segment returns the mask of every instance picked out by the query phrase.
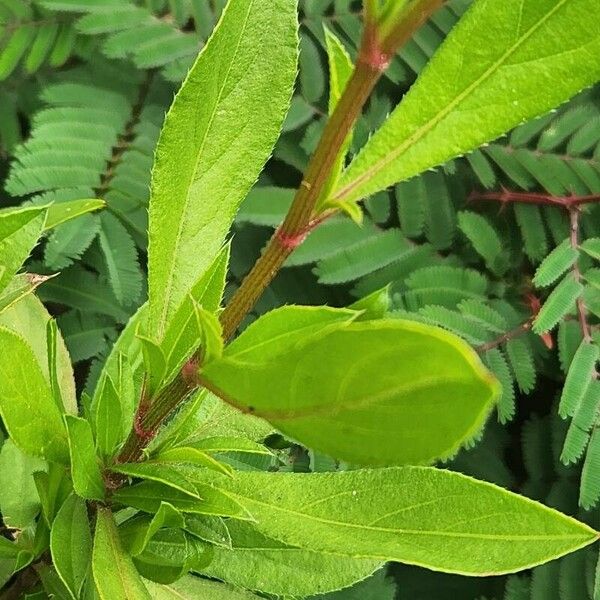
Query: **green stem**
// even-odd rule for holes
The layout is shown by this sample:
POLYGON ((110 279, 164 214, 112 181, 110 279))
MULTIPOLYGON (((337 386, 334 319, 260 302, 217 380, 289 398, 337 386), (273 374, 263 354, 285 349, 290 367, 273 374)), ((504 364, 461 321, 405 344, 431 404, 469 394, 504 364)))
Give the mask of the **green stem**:
MULTIPOLYGON (((445 0, 414 0, 385 40, 380 39, 377 24, 370 21, 366 22, 361 46, 356 67, 332 115, 327 123, 321 139, 285 219, 269 241, 261 256, 244 280, 222 313, 221 320, 225 340, 229 340, 235 333, 242 321, 271 282, 288 257, 304 240, 311 230, 332 212, 314 216, 315 208, 329 180, 330 175, 345 141, 352 130, 374 88, 388 65, 393 55, 445 0)), ((136 416, 136 424, 116 462, 129 462, 139 460, 145 448, 163 422, 198 386, 198 382, 192 382, 183 371, 159 395, 146 410, 136 416)))
POLYGON ((291 207, 284 221, 269 241, 263 253, 233 296, 220 317, 226 341, 233 336, 244 318, 256 303, 294 249, 302 243, 310 230, 310 225, 316 205, 329 179, 330 174, 344 143, 354 126, 376 84, 387 67, 393 55, 445 0, 417 0, 410 4, 385 40, 380 40, 376 24, 369 22, 365 24, 363 40, 356 67, 333 114, 327 123, 318 147, 312 157, 302 182, 296 194, 291 207))
POLYGON ((354 125, 381 74, 382 73, 365 62, 359 62, 332 116, 328 122, 318 147, 312 158, 286 218, 270 240, 263 253, 234 295, 222 314, 221 319, 226 340, 231 338, 245 316, 252 308, 294 249, 302 243, 309 230, 309 225, 316 205, 324 189, 343 144, 354 125))

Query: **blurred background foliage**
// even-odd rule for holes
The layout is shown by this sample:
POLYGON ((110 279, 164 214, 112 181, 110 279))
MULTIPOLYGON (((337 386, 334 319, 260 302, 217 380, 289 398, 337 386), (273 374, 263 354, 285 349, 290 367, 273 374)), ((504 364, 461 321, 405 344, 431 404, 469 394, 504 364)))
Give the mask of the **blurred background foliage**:
MULTIPOLYGON (((600 204, 584 204, 577 227, 581 249, 569 246, 569 214, 562 206, 499 202, 501 191, 542 193, 560 197, 600 194, 600 90, 591 88, 547 116, 524 124, 494 143, 365 201, 365 220, 360 227, 344 215, 324 222, 290 260, 249 318, 285 303, 347 305, 388 285, 395 314, 437 324, 457 333, 477 348, 504 385, 497 418, 469 450, 464 450, 447 466, 520 492, 600 527, 600 434, 598 430, 599 384, 593 361, 578 354, 583 335, 575 305, 582 305, 595 349, 600 341, 600 270, 594 264, 600 257, 600 204), (557 414, 560 397, 574 408, 557 414), (570 285, 574 264, 579 272, 578 286, 570 285), (568 373, 572 383, 562 390, 568 373)), ((77 369, 79 390, 90 388, 115 337, 146 296, 145 266, 148 189, 154 149, 164 115, 186 71, 214 27, 226 0, 0 0, 0 206, 100 197, 107 202, 106 210, 59 226, 38 246, 27 267, 30 272, 59 275, 40 286, 38 293, 57 318, 77 369)), ((297 87, 282 135, 266 169, 240 211, 234 228, 229 294, 236 288, 288 207, 324 125, 327 111, 328 79, 324 27, 334 31, 354 59, 361 34, 361 3, 353 0, 301 0, 301 53, 297 87)), ((594 547, 518 576, 471 579, 397 565, 352 589, 321 597, 325 600, 484 600, 585 600, 600 597, 593 589, 598 551, 594 547)), ((396 105, 472 0, 450 0, 414 37, 392 62, 355 129, 352 151, 356 152, 396 105)), ((297 448, 287 468, 300 471, 345 468, 329 459, 297 448)))

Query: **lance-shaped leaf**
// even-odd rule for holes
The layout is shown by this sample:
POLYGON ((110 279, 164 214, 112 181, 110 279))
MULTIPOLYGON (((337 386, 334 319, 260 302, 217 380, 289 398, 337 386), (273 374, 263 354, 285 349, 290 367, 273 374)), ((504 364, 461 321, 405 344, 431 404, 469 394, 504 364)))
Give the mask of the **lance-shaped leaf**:
POLYGON ((103 600, 150 600, 150 596, 145 587, 131 559, 125 552, 122 546, 114 518, 109 508, 99 508, 97 518, 92 558, 92 571, 99 597, 103 600))
POLYGON ((202 573, 246 589, 255 590, 279 596, 291 597, 304 596, 329 592, 348 586, 370 575, 383 565, 381 560, 357 559, 337 555, 325 554, 304 549, 292 547, 262 535, 251 523, 239 521, 229 521, 228 526, 232 540, 232 548, 215 547, 213 557, 209 565, 202 569, 202 573))
POLYGON ((40 511, 40 499, 36 489, 33 473, 46 471, 47 467, 43 460, 25 454, 9 439, 4 442, 0 451, 0 471, 4 480, 0 488, 0 509, 2 513, 2 520, 6 527, 18 529, 24 529, 29 526, 40 511))
POLYGON ((179 372, 186 360, 190 358, 202 343, 204 334, 198 307, 215 314, 220 306, 226 282, 226 276, 230 254, 230 244, 222 249, 206 272, 194 285, 190 293, 184 300, 176 312, 166 332, 161 344, 161 348, 166 360, 166 370, 165 381, 170 381, 179 372))
POLYGON ((0 267, 0 292, 6 287, 25 261, 36 244, 43 230, 46 217, 46 207, 28 207, 27 208, 11 209, 0 211, 0 267))
POLYGON ((92 540, 85 501, 72 494, 64 503, 60 509, 53 523, 50 539, 50 548, 54 565, 61 580, 67 587, 74 598, 78 598, 90 566, 92 550, 92 540))
MULTIPOLYGON (((354 66, 351 59, 342 43, 335 34, 326 28, 325 33, 325 39, 327 50, 330 76, 329 101, 329 115, 333 113, 354 70, 354 66)), ((352 133, 350 133, 340 149, 334 165, 331 170, 331 174, 322 194, 317 208, 322 209, 329 199, 329 195, 335 188, 342 172, 348 150, 352 140, 352 133)), ((360 221, 362 216, 362 211, 355 211, 350 214, 360 221)))
MULTIPOLYGON (((135 485, 121 488, 114 493, 113 499, 117 502, 145 512, 155 513, 159 510, 162 503, 167 502, 180 512, 202 515, 220 516, 246 520, 252 518, 242 505, 241 505, 229 495, 212 486, 199 482, 195 484, 200 499, 186 492, 182 492, 177 489, 165 478, 169 475, 164 473, 149 473, 155 480, 144 481, 135 485), (165 484, 159 483, 159 477, 165 484)), ((136 476, 149 478, 145 471, 142 476, 136 472, 136 476)))
POLYGON ((171 528, 161 528, 149 542, 144 552, 133 559, 135 565, 142 576, 158 583, 169 584, 178 580, 185 574, 191 570, 200 570, 210 562, 212 555, 212 546, 181 529, 171 528))
POLYGON ((543 505, 488 483, 478 481, 458 473, 429 467, 401 467, 373 470, 361 470, 324 474, 257 473, 241 472, 234 479, 218 476, 218 485, 244 503, 256 519, 255 527, 265 535, 297 547, 358 557, 403 562, 441 571, 469 575, 489 575, 507 573, 532 567, 584 547, 598 539, 598 533, 588 526, 543 505))
POLYGON ((252 186, 270 154, 280 131, 289 102, 296 73, 297 51, 297 3, 290 0, 230 0, 213 35, 193 66, 168 113, 158 146, 152 180, 149 235, 149 333, 161 340, 173 315, 198 279, 212 262, 222 245, 238 207, 252 186))
POLYGON ((103 500, 105 495, 105 488, 95 451, 94 441, 90 424, 87 420, 66 414, 65 419, 69 437, 69 445, 71 460, 71 474, 75 491, 81 497, 87 499, 103 500))
POLYGON ((108 374, 103 378, 101 391, 92 407, 91 411, 96 430, 96 446, 101 457, 110 457, 119 446, 121 442, 125 440, 133 424, 136 398, 133 377, 126 356, 120 355, 116 381, 108 374))
POLYGON ((228 402, 246 412, 261 416, 285 433, 309 447, 350 462, 374 465, 423 463, 454 454, 461 444, 475 435, 482 427, 498 394, 498 385, 471 348, 455 336, 440 329, 416 323, 390 319, 351 322, 346 311, 287 306, 260 319, 225 350, 223 357, 204 366, 200 374, 205 385, 228 402), (319 314, 320 309, 343 317, 335 323, 330 317, 318 327, 298 325, 309 315, 319 314))
POLYGON ((31 348, 48 384, 60 387, 60 398, 66 412, 77 414, 77 404, 72 364, 64 342, 58 330, 55 332, 53 348, 49 348, 48 331, 50 315, 41 302, 34 294, 28 294, 15 303, 0 314, 0 325, 20 335, 31 348))
POLYGON ((76 218, 85 214, 99 210, 105 207, 105 201, 98 199, 86 199, 82 200, 77 200, 61 202, 56 202, 47 207, 47 216, 44 229, 46 231, 54 228, 63 223, 76 218))
POLYGON ((137 556, 143 552, 152 538, 162 527, 181 528, 184 526, 184 518, 170 503, 162 502, 158 511, 153 516, 141 514, 137 514, 120 526, 119 533, 124 547, 131 556, 137 556))
MULTIPOLYGON (((4 290, 0 294, 0 314, 11 308, 22 299, 31 294, 41 285, 53 277, 51 276, 24 273, 16 276, 12 279, 4 290)), ((4 268, 0 268, 0 276, 3 269, 4 268)))
POLYGON ((172 584, 168 585, 161 585, 148 581, 145 583, 150 593, 152 600, 196 600, 203 598, 214 600, 259 600, 256 595, 216 582, 210 581, 189 575, 172 584))
POLYGON ((0 362, 0 412, 5 426, 15 444, 27 454, 67 464, 69 459, 67 436, 60 409, 55 403, 49 383, 46 379, 32 348, 20 335, 0 326, 0 347, 5 357, 0 362))
POLYGON ((600 4, 595 0, 478 0, 452 31, 401 104, 369 142, 342 178, 336 198, 340 201, 356 201, 472 150, 495 138, 524 121, 546 112, 600 79, 600 4))

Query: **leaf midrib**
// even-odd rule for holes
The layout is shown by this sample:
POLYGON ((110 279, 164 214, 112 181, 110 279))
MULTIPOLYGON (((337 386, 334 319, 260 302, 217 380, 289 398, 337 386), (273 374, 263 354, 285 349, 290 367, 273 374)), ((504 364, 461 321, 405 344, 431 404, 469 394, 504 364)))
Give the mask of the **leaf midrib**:
MULTIPOLYGON (((447 385, 464 383, 466 379, 455 377, 433 376, 422 380, 417 384, 403 385, 381 391, 380 393, 353 399, 351 402, 344 401, 333 404, 329 402, 319 405, 312 405, 293 410, 261 410, 255 407, 255 415, 270 422, 279 422, 296 419, 310 418, 320 416, 334 416, 340 413, 351 413, 361 409, 367 408, 374 404, 384 401, 397 395, 405 395, 416 390, 421 390, 441 384, 447 385)), ((203 381, 208 384, 211 390, 227 402, 243 411, 247 405, 243 402, 239 402, 230 395, 221 390, 216 385, 209 383, 205 377, 203 381)))
POLYGON ((559 0, 558 4, 542 19, 532 27, 514 44, 489 68, 477 79, 425 125, 420 128, 401 145, 397 149, 392 151, 357 178, 349 183, 336 194, 334 200, 340 202, 352 193, 354 189, 366 180, 370 179, 395 160, 414 144, 421 140, 470 95, 481 84, 491 77, 520 46, 524 43, 557 12, 564 7, 568 0, 559 0))
MULTIPOLYGON (((396 528, 377 527, 366 525, 340 521, 319 517, 284 507, 279 506, 238 494, 230 492, 240 500, 245 500, 295 517, 299 517, 332 526, 371 531, 379 533, 422 536, 468 539, 474 539, 508 541, 516 541, 529 540, 533 541, 556 540, 579 540, 588 539, 584 534, 548 534, 525 535, 511 534, 488 534, 461 532, 449 532, 430 530, 416 530, 396 528)), ((588 538, 592 539, 591 532, 588 538)))

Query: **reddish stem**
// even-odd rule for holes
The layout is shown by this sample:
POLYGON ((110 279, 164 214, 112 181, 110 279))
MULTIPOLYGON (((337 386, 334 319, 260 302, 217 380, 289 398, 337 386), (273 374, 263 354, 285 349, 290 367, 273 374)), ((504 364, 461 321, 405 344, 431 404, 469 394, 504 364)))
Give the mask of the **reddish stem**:
POLYGON ((519 326, 501 335, 495 339, 479 346, 475 348, 478 353, 484 353, 497 347, 530 331, 533 323, 533 318, 530 318, 519 326))
MULTIPOLYGON (((285 220, 272 236, 263 253, 237 290, 221 315, 224 340, 230 340, 244 318, 271 282, 288 257, 317 225, 337 211, 329 210, 315 217, 314 212, 343 146, 371 93, 394 54, 445 0, 414 0, 385 40, 379 40, 378 26, 369 21, 365 25, 363 40, 356 67, 332 115, 327 123, 319 144, 311 160, 285 220)), ((185 369, 161 393, 138 423, 140 431, 155 431, 168 415, 196 389, 196 384, 185 369)), ((146 440, 136 432, 137 426, 131 433, 117 461, 122 462, 138 460, 147 444, 146 440)))
POLYGON ((290 254, 306 235, 306 228, 310 226, 318 202, 328 182, 332 169, 347 138, 390 59, 395 53, 444 2, 444 0, 416 0, 409 4, 389 34, 384 39, 380 39, 379 26, 370 20, 365 25, 361 47, 355 69, 331 117, 327 123, 320 142, 310 161, 302 182, 295 196, 291 207, 284 221, 268 243, 263 253, 235 293, 221 315, 224 339, 228 340, 232 337, 242 321, 271 282, 290 254))
POLYGON ((485 192, 473 191, 469 197, 469 201, 496 201, 507 204, 510 203, 518 203, 557 206, 565 209, 600 202, 600 195, 584 195, 554 196, 550 194, 526 192, 516 192, 504 188, 499 192, 485 192))

